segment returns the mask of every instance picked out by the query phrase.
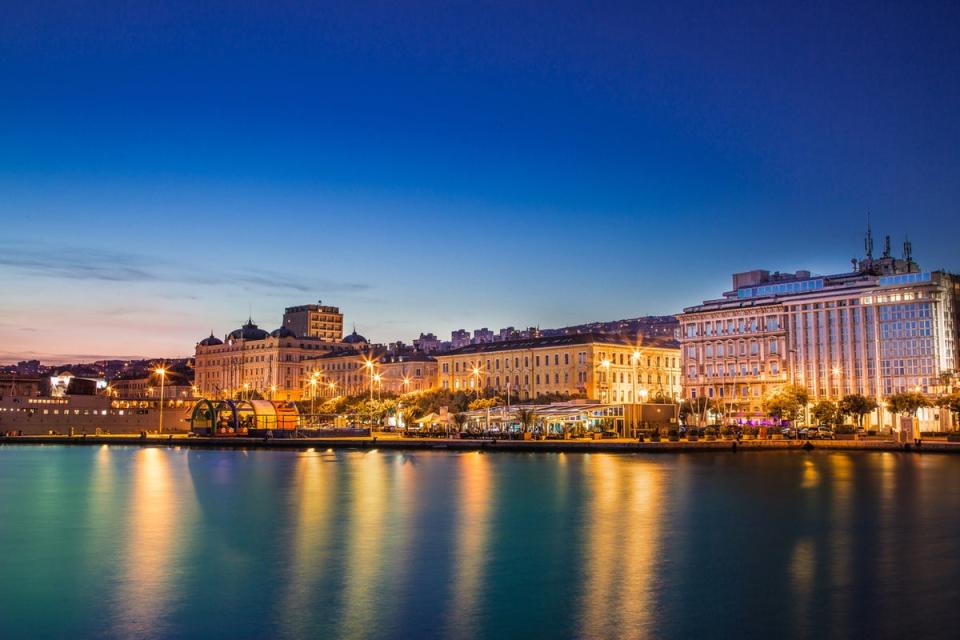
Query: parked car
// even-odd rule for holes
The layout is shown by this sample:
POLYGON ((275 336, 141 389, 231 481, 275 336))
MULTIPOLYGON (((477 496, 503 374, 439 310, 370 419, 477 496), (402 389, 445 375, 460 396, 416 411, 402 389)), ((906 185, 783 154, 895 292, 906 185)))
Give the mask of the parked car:
POLYGON ((784 427, 781 431, 781 435, 785 438, 791 439, 795 439, 799 437, 799 430, 795 427, 784 427))
POLYGON ((815 433, 816 433, 815 437, 819 439, 835 439, 834 431, 827 426, 822 425, 817 427, 815 433))

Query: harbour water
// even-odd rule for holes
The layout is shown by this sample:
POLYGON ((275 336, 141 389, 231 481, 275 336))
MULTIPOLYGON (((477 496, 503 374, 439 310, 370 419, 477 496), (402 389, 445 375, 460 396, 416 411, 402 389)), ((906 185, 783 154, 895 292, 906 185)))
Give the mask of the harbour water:
POLYGON ((196 450, 158 447, 0 446, 0 637, 209 638, 213 637, 452 638, 952 637, 960 623, 960 455, 844 452, 799 452, 660 454, 590 454, 363 451, 196 450))

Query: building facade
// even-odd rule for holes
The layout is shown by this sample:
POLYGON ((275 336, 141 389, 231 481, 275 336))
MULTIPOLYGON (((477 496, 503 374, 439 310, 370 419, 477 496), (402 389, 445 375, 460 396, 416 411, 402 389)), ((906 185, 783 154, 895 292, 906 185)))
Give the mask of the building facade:
POLYGON ((599 334, 580 334, 468 345, 448 352, 435 355, 438 365, 438 386, 444 389, 474 391, 489 389, 499 393, 510 393, 519 399, 533 399, 546 394, 562 394, 577 395, 607 403, 635 403, 656 397, 671 398, 680 395, 680 353, 676 342, 664 340, 638 342, 618 336, 599 334))
POLYGON ((290 331, 295 335, 302 338, 313 338, 328 342, 339 342, 343 340, 343 316, 338 307, 318 303, 291 307, 286 308, 283 317, 283 327, 290 331))
POLYGON ((437 361, 429 355, 421 352, 391 352, 382 347, 369 347, 366 343, 355 349, 341 349, 318 357, 307 363, 310 374, 311 393, 315 392, 319 398, 359 395, 372 392, 376 394, 400 394, 431 389, 436 386, 437 374, 437 361))
MULTIPOLYGON (((684 394, 688 398, 707 397, 724 407, 726 414, 744 417, 762 416, 764 400, 786 383, 806 386, 813 400, 838 398, 853 393, 874 397, 880 402, 890 394, 906 391, 935 392, 942 374, 955 371, 959 359, 957 303, 960 298, 960 279, 946 272, 925 272, 912 260, 910 245, 906 242, 901 260, 890 256, 888 239, 880 259, 872 256, 872 239, 868 231, 866 259, 854 260, 851 272, 821 276, 805 271, 783 274, 759 270, 733 275, 733 288, 718 298, 684 310, 680 315, 684 394)), ((893 418, 881 408, 870 418, 873 427, 891 426, 893 418)), ((920 417, 925 427, 933 427, 936 411, 927 411, 920 417)))
POLYGON ((323 337, 300 337, 284 326, 269 333, 250 321, 241 328, 231 332, 222 340, 212 335, 197 343, 195 353, 195 384, 202 397, 234 397, 244 395, 258 395, 265 398, 280 400, 300 400, 309 394, 306 361, 333 350, 342 343, 334 343, 323 337))

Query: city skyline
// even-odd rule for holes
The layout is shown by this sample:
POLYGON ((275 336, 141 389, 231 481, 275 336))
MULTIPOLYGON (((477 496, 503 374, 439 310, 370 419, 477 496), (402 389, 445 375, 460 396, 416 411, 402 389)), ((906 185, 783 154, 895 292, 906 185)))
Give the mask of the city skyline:
POLYGON ((251 317, 267 330, 278 328, 283 306, 324 300, 345 310, 346 322, 377 343, 480 326, 561 326, 598 320, 678 313, 725 288, 730 273, 758 268, 833 273, 859 254, 868 210, 878 238, 889 233, 896 248, 908 233, 923 268, 959 270, 951 240, 960 231, 958 163, 960 92, 952 74, 960 58, 952 39, 958 8, 934 3, 895 7, 742 7, 736 13, 696 6, 579 8, 559 5, 548 15, 530 5, 445 9, 330 4, 280 16, 241 2, 205 10, 172 4, 131 15, 109 4, 88 11, 15 6, 0 23, 1 82, 14 89, 0 104, 0 296, 0 361, 185 356, 210 329, 221 336, 251 317))

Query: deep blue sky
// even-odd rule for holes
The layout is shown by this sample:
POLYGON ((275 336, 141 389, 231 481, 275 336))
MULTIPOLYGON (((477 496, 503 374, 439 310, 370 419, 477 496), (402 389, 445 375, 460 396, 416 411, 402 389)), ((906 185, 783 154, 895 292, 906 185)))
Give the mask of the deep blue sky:
POLYGON ((283 306, 317 300, 337 304, 367 337, 383 341, 464 327, 545 326, 673 312, 727 288, 731 272, 753 268, 843 270, 860 250, 866 211, 872 211, 876 233, 892 233, 896 247, 908 232, 922 265, 959 270, 955 239, 960 228, 960 3, 741 2, 573 3, 290 3, 234 2, 6 2, 0 17, 0 360, 35 354, 56 360, 90 355, 186 355, 211 328, 221 335, 251 314, 268 330, 278 326, 283 306))

